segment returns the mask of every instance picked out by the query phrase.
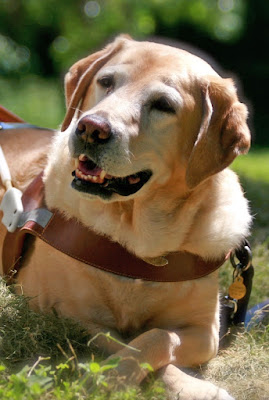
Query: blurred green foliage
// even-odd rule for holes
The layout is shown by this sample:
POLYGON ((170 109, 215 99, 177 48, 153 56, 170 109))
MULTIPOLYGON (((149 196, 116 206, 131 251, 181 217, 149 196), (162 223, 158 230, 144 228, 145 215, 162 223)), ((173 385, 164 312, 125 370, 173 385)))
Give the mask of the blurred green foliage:
POLYGON ((58 79, 48 78, 44 78, 36 75, 29 74, 15 79, 0 78, 0 104, 11 110, 25 120, 39 126, 55 129, 59 127, 64 118, 65 108, 63 88, 58 79))
POLYGON ((186 22, 193 23, 218 40, 232 42, 238 39, 244 29, 244 22, 246 7, 244 0, 123 0, 76 1, 68 0, 48 0, 44 1, 30 0, 0 0, 0 16, 1 28, 4 34, 0 36, 0 64, 1 72, 7 74, 29 72, 51 74, 63 69, 79 58, 84 53, 103 44, 108 38, 121 32, 126 32, 138 38, 157 33, 159 24, 169 27, 186 22))
MULTIPOLYGON (((20 79, 20 88, 26 76, 33 74, 48 78, 60 78, 70 65, 81 57, 101 47, 119 33, 127 33, 138 39, 160 37, 187 42, 203 50, 213 56, 225 70, 232 71, 240 79, 246 96, 254 110, 254 122, 256 134, 256 142, 260 144, 269 144, 267 132, 269 121, 266 94, 268 89, 269 55, 268 49, 269 33, 269 2, 264 0, 91 0, 0 0, 0 76, 10 80, 20 79)), ((5 104, 5 99, 0 92, 0 102, 5 104)))

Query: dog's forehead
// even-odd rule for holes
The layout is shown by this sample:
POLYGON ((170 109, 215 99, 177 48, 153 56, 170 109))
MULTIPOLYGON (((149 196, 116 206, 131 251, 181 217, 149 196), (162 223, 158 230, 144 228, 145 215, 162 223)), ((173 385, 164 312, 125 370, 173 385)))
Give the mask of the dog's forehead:
POLYGON ((115 66, 124 68, 131 73, 134 71, 136 75, 148 75, 152 74, 167 77, 196 76, 211 75, 215 75, 216 73, 210 65, 204 60, 199 57, 184 50, 162 44, 149 42, 144 42, 128 41, 121 51, 113 57, 111 59, 107 64, 107 66, 115 66))

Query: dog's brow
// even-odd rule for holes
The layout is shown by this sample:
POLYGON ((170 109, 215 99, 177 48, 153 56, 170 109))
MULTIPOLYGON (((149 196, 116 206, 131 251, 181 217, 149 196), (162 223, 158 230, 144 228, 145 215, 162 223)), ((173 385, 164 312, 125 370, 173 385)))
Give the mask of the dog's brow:
POLYGON ((109 65, 111 66, 107 66, 101 69, 97 75, 98 76, 106 74, 110 74, 113 75, 117 74, 117 75, 121 74, 125 72, 124 68, 120 68, 122 67, 118 65, 109 65))
POLYGON ((161 77, 161 82, 165 84, 170 90, 170 88, 174 89, 181 97, 178 87, 178 86, 174 81, 172 78, 168 77, 161 77))
POLYGON ((181 95, 176 85, 172 84, 172 81, 170 81, 170 84, 162 82, 159 87, 153 87, 149 96, 153 99, 160 96, 167 96, 173 103, 178 105, 180 106, 183 102, 182 96, 181 95))
POLYGON ((160 79, 165 85, 170 86, 174 88, 175 88, 175 86, 174 82, 171 78, 166 76, 162 76, 160 79))

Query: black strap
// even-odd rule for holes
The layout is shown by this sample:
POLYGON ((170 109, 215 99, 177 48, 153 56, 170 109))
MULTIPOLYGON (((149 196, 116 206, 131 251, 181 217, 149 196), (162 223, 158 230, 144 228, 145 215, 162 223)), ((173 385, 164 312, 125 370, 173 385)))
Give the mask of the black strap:
POLYGON ((246 266, 250 263, 249 267, 245 271, 243 268, 242 276, 244 280, 244 284, 246 288, 246 295, 242 299, 238 300, 237 307, 237 311, 233 318, 233 322, 236 326, 241 323, 244 323, 247 311, 247 308, 252 288, 252 283, 254 275, 254 268, 251 262, 251 250, 249 242, 246 239, 241 247, 235 251, 235 254, 242 266, 246 266))
POLYGON ((252 288, 252 282, 254 274, 254 268, 251 261, 252 257, 251 248, 249 243, 246 239, 239 248, 235 250, 235 255, 239 262, 238 264, 235 264, 234 259, 231 258, 233 267, 235 268, 237 267, 241 268, 241 275, 243 278, 246 289, 246 295, 241 299, 236 301, 232 299, 228 296, 223 297, 221 304, 220 333, 220 337, 222 348, 230 341, 226 341, 225 338, 229 332, 229 327, 234 326, 238 327, 244 325, 246 317, 247 309, 252 288))

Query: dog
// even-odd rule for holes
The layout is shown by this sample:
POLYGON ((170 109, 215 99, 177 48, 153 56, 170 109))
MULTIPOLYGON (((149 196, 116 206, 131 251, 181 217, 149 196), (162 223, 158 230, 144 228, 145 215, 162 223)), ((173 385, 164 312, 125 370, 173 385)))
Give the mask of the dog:
MULTIPOLYGON (((27 129, 23 136, 17 132, 0 134, 0 141, 10 167, 14 185, 22 190, 44 169, 45 202, 49 210, 56 209, 68 220, 73 218, 100 235, 109 238, 157 270, 166 268, 169 253, 184 252, 214 262, 236 248, 249 233, 251 216, 236 174, 227 168, 238 154, 246 154, 250 146, 250 133, 247 124, 247 107, 239 101, 233 81, 222 77, 205 61, 189 52, 165 45, 151 42, 137 42, 126 36, 120 36, 105 48, 79 61, 71 67, 65 78, 65 87, 67 111, 61 129, 53 138, 49 131, 34 137, 27 129)), ((180 399, 233 399, 225 390, 186 374, 182 369, 205 363, 217 354, 219 341, 219 315, 218 272, 214 271, 205 276, 184 281, 160 282, 124 277, 90 266, 59 251, 37 237, 25 252, 16 279, 18 290, 31 299, 29 304, 36 310, 47 312, 54 308, 59 314, 76 320, 86 328, 109 357, 121 357, 116 374, 127 384, 140 384, 149 372, 140 363, 147 362, 164 382, 171 397, 180 395, 180 399), (108 332, 117 339, 140 351, 135 351, 97 334, 108 332)), ((1 247, 6 229, 1 225, 1 247)), ((182 264, 178 268, 184 270, 186 266, 182 264)), ((1 187, 1 197, 5 190, 1 187)))

